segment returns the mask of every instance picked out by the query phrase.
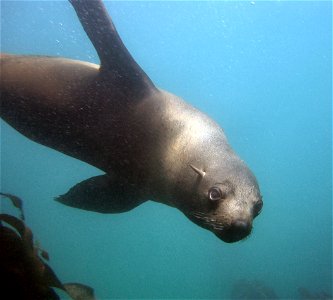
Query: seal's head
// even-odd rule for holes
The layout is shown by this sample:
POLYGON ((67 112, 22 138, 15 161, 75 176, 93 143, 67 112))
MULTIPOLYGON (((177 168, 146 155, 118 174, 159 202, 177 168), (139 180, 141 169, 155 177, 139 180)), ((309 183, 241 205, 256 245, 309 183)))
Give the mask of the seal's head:
POLYGON ((194 165, 190 165, 191 169, 196 173, 197 178, 192 190, 191 201, 185 201, 192 204, 187 207, 182 209, 186 216, 196 224, 211 231, 222 240, 228 243, 236 242, 246 237, 251 233, 253 220, 261 211, 263 204, 258 185, 254 176, 245 164, 235 154, 226 159, 220 167, 212 166, 207 169, 200 169, 194 165), (196 198, 194 202, 192 198, 196 198))
POLYGON ((158 184, 154 184, 155 189, 160 183, 162 187, 153 199, 157 199, 162 195, 166 195, 161 202, 175 207, 182 211, 190 220, 202 227, 211 231, 224 241, 229 243, 241 240, 251 233, 253 220, 261 211, 263 204, 256 178, 244 162, 238 157, 229 144, 223 129, 207 116, 194 109, 187 106, 180 99, 164 93, 164 99, 173 99, 172 105, 166 104, 165 108, 167 124, 160 130, 167 138, 168 143, 162 143, 161 152, 163 158, 154 173, 154 178, 159 178, 158 184), (172 128, 172 130, 165 130, 165 128, 172 128))

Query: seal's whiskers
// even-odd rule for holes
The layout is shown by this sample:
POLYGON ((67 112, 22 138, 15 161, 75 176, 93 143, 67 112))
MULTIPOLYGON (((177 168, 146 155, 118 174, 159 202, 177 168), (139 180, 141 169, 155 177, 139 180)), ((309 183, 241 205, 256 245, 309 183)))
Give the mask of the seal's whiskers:
POLYGON ((204 213, 200 212, 192 212, 191 215, 196 218, 203 221, 203 224, 208 226, 214 229, 215 230, 222 230, 224 229, 224 225, 221 225, 223 224, 219 222, 214 218, 212 218, 208 216, 204 213))

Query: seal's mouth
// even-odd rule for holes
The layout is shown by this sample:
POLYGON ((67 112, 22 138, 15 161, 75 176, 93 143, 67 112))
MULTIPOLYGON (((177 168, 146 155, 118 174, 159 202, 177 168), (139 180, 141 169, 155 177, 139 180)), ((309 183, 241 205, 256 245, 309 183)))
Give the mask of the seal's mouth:
POLYGON ((193 222, 201 227, 202 227, 213 232, 216 236, 222 240, 227 243, 232 243, 237 242, 249 236, 252 230, 252 224, 245 220, 237 220, 233 222, 229 225, 226 225, 220 221, 213 217, 210 217, 203 213, 194 212, 184 214, 193 222))

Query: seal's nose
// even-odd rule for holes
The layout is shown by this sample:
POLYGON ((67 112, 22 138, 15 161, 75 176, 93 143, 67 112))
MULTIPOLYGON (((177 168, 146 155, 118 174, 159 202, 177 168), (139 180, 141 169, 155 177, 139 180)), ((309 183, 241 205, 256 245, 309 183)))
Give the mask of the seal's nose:
POLYGON ((251 230, 250 229, 249 223, 243 220, 236 220, 232 225, 233 232, 234 230, 236 234, 238 232, 240 233, 245 232, 243 233, 247 233, 251 230))
POLYGON ((230 226, 223 231, 223 235, 221 235, 221 239, 225 241, 226 242, 231 243, 236 242, 241 240, 250 234, 252 227, 250 223, 245 220, 243 220, 239 219, 239 220, 234 221, 230 226))

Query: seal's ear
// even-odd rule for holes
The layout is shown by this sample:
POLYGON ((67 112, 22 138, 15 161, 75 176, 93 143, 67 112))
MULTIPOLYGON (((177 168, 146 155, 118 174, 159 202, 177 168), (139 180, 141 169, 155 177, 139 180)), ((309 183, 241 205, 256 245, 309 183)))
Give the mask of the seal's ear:
POLYGON ((194 172, 200 176, 200 178, 203 178, 205 176, 206 172, 202 170, 201 170, 194 166, 190 164, 191 165, 189 165, 194 172))

